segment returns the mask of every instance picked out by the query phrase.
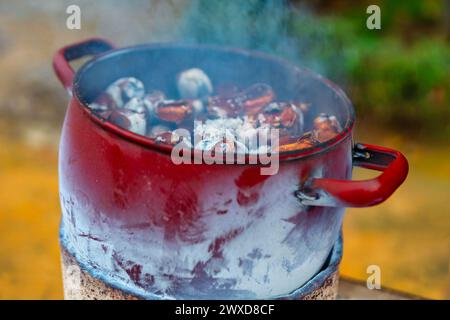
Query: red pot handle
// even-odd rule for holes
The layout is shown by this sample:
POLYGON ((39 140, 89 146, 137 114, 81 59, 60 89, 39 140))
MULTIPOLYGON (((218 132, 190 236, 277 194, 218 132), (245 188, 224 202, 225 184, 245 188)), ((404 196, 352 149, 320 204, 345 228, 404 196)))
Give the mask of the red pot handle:
POLYGON ((53 59, 53 68, 58 78, 71 96, 73 84, 74 71, 70 64, 71 61, 90 55, 96 55, 110 50, 116 47, 108 41, 100 38, 91 38, 74 44, 66 46, 57 51, 53 59))
POLYGON ((296 193, 302 204, 308 205, 329 206, 362 207, 372 206, 380 203, 387 199, 405 180, 408 173, 408 163, 405 157, 398 151, 387 148, 365 144, 355 144, 353 152, 353 165, 374 170, 382 171, 382 174, 375 178, 367 180, 355 181, 321 178, 314 178, 306 182, 296 193))

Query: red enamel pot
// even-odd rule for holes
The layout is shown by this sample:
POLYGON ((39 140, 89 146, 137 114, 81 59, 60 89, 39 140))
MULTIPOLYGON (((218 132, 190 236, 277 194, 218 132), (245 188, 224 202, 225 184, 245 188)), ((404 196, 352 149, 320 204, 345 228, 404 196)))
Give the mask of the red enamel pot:
POLYGON ((262 298, 281 297, 301 286, 320 270, 338 237, 345 207, 363 207, 375 205, 387 199, 405 180, 408 170, 407 160, 400 152, 382 147, 352 142, 354 112, 350 101, 336 85, 314 73, 265 54, 213 46, 194 46, 174 44, 155 44, 116 49, 108 42, 100 39, 91 39, 62 48, 55 56, 53 63, 56 74, 71 96, 62 131, 59 164, 59 179, 62 210, 61 243, 87 272, 108 284, 144 298, 262 298), (261 176, 260 165, 243 164, 173 164, 168 148, 102 120, 86 106, 117 78, 133 76, 143 81, 146 87, 160 89, 169 94, 175 92, 175 74, 192 67, 202 68, 214 83, 235 83, 243 87, 258 82, 270 84, 281 99, 307 101, 312 107, 305 122, 309 122, 321 112, 335 115, 345 130, 331 140, 311 148, 280 154, 278 174, 261 176), (381 174, 373 180, 351 181, 353 165, 378 170, 381 174), (95 56, 75 73, 68 62, 86 56, 95 56))

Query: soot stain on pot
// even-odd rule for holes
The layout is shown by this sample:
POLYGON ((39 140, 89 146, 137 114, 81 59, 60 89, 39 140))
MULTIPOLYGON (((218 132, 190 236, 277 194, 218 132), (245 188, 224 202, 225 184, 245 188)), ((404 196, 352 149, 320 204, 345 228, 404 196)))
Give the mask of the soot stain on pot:
MULTIPOLYGON (((238 264, 243 270, 243 275, 252 276, 254 265, 254 263, 261 259, 267 259, 271 257, 271 256, 267 254, 263 254, 262 249, 255 248, 253 251, 247 254, 247 257, 240 257, 238 258, 239 262, 238 264)), ((267 282, 267 277, 265 277, 265 282, 267 282)))
POLYGON ((206 210, 207 213, 211 213, 219 215, 225 215, 229 212, 230 208, 230 204, 231 205, 233 201, 232 199, 229 199, 222 202, 215 202, 213 203, 211 208, 206 210))
POLYGON ((224 235, 218 237, 209 245, 208 250, 212 255, 212 257, 217 258, 223 258, 223 248, 226 243, 229 242, 239 236, 246 229, 243 227, 239 228, 237 228, 230 231, 224 235))
POLYGON ((60 192, 60 196, 62 204, 63 210, 69 218, 70 223, 72 224, 73 228, 76 228, 76 221, 74 213, 74 204, 75 204, 71 196, 67 197, 65 197, 63 193, 60 192))
POLYGON ((170 193, 165 204, 164 211, 164 216, 167 221, 164 225, 165 231, 164 236, 166 240, 171 241, 182 240, 180 241, 192 244, 201 242, 205 240, 204 233, 208 227, 202 220, 202 214, 198 207, 198 200, 196 192, 186 183, 174 183, 170 189, 175 191, 170 193))
POLYGON ((282 242, 287 244, 291 247, 296 249, 295 252, 293 261, 283 261, 283 265, 288 272, 293 271, 297 267, 305 262, 307 257, 300 253, 308 251, 320 251, 328 248, 329 244, 336 240, 331 238, 336 228, 340 228, 340 223, 335 224, 333 220, 328 219, 328 214, 338 214, 332 209, 326 207, 304 206, 304 208, 296 214, 289 218, 283 220, 293 224, 293 228, 288 233, 282 242), (317 234, 320 234, 322 241, 317 241, 317 234), (300 248, 304 246, 304 250, 300 248))
POLYGON ((299 245, 305 245, 310 250, 322 250, 328 247, 328 243, 335 240, 330 238, 334 233, 334 229, 340 227, 340 224, 332 224, 327 217, 328 214, 336 214, 333 210, 325 207, 318 207, 308 206, 306 211, 302 211, 290 218, 285 220, 295 225, 293 228, 282 241, 297 249, 299 245), (319 232, 322 236, 322 241, 318 242, 315 236, 319 232), (302 230, 307 230, 304 232, 299 232, 302 230))
POLYGON ((224 257, 223 253, 224 247, 229 242, 236 238, 244 232, 245 228, 243 227, 231 230, 224 235, 217 237, 212 241, 208 247, 208 252, 210 253, 210 257, 204 261, 198 261, 191 272, 193 276, 191 283, 196 289, 206 290, 211 290, 209 286, 205 287, 206 283, 214 283, 213 287, 222 289, 230 289, 237 284, 237 279, 227 278, 215 278, 214 276, 221 272, 222 269, 227 266, 228 262, 224 257))
POLYGON ((113 260, 117 265, 119 267, 126 272, 131 280, 136 284, 140 286, 141 275, 142 271, 142 266, 137 264, 129 260, 125 260, 121 257, 119 255, 115 250, 112 255, 113 260))

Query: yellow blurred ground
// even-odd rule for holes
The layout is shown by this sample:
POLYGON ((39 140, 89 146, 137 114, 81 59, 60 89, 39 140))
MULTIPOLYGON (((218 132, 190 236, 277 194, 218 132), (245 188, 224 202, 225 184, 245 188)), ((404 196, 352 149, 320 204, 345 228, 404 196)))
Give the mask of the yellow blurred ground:
POLYGON ((61 278, 59 262, 58 232, 59 214, 59 208, 57 174, 57 155, 54 149, 30 149, 30 146, 14 144, 1 140, 0 145, 0 278, 0 299, 53 299, 62 297, 61 278))
MULTIPOLYGON (((341 270, 344 275, 366 280, 366 267, 374 263, 382 268, 382 285, 431 298, 448 298, 449 280, 449 240, 450 220, 449 216, 450 182, 449 149, 410 146, 400 139, 391 138, 381 139, 377 136, 377 142, 381 145, 401 148, 406 154, 410 162, 410 174, 406 183, 392 198, 382 205, 367 209, 348 209, 344 229, 344 258, 341 270)), ((11 143, 0 137, 0 299, 62 299, 62 292, 58 242, 59 205, 57 179, 57 153, 55 148, 42 146, 37 148, 25 143, 11 143)), ((357 177, 365 177, 369 173, 357 171, 357 177)))
MULTIPOLYGON (((364 280, 367 278, 366 267, 373 264, 380 266, 382 275, 382 285, 430 298, 440 299, 449 298, 450 280, 449 276, 450 256, 449 246, 450 218, 449 202, 450 192, 449 165, 448 161, 450 154, 449 149, 444 152, 429 149, 426 153, 419 153, 411 152, 408 156, 412 167, 407 182, 386 202, 376 207, 360 209, 349 209, 344 223, 344 257, 341 268, 342 274, 364 280), (437 161, 431 168, 420 167, 421 163, 428 161, 430 156, 437 161)), ((356 177, 365 177, 364 173, 357 172, 356 177)))

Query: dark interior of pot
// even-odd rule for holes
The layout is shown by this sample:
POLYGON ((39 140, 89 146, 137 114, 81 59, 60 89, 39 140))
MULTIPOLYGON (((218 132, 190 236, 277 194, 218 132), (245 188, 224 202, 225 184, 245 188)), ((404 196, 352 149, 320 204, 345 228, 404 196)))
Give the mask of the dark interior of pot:
POLYGON ((349 129, 353 122, 353 107, 343 92, 336 86, 320 76, 282 60, 263 54, 234 49, 206 46, 189 46, 165 44, 159 45, 148 45, 126 48, 111 52, 92 60, 83 66, 77 74, 74 83, 74 93, 84 104, 89 104, 115 80, 122 77, 134 77, 140 79, 144 84, 146 89, 161 90, 171 97, 177 98, 176 77, 181 71, 191 68, 200 68, 209 76, 214 86, 231 83, 242 87, 246 87, 256 83, 265 83, 271 86, 279 99, 295 101, 311 105, 304 122, 311 124, 313 119, 321 113, 325 113, 336 116, 344 130, 349 129))

